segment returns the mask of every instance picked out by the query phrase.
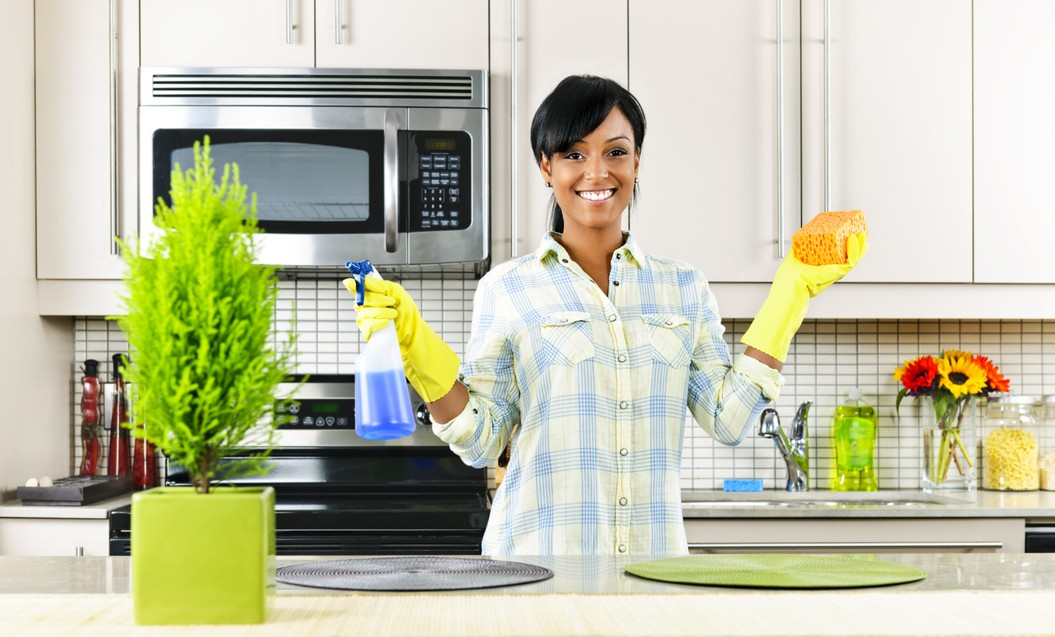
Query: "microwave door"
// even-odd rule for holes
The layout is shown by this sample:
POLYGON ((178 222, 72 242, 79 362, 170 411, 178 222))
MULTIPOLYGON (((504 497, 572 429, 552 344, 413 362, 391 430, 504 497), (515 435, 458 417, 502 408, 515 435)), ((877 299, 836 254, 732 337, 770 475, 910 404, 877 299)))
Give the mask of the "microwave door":
POLYGON ((182 166, 193 165, 193 143, 209 135, 211 152, 218 171, 227 163, 239 165, 240 180, 257 199, 257 219, 264 232, 257 241, 260 262, 294 268, 342 268, 346 260, 369 259, 378 265, 405 265, 408 259, 405 207, 407 109, 336 106, 289 107, 225 106, 145 106, 141 108, 141 161, 148 162, 153 188, 145 184, 140 213, 142 234, 149 235, 154 230, 152 201, 166 198, 171 170, 177 162, 182 166))

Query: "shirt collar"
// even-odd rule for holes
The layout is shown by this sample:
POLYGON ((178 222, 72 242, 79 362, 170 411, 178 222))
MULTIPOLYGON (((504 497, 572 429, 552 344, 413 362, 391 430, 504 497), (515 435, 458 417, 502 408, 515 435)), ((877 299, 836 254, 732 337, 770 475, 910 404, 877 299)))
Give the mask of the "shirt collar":
MULTIPOLYGON (((570 259, 566 249, 555 239, 560 235, 554 232, 548 232, 542 238, 538 247, 535 252, 536 257, 540 262, 551 256, 558 259, 570 259)), ((642 267, 646 261, 646 255, 630 232, 623 232, 624 242, 614 253, 621 256, 628 263, 642 267)))

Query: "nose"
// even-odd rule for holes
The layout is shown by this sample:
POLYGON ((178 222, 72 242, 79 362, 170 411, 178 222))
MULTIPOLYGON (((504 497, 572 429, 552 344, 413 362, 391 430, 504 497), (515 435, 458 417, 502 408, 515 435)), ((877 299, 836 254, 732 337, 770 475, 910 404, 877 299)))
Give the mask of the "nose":
POLYGON ((603 157, 593 157, 588 160, 585 174, 586 178, 594 180, 604 179, 608 177, 608 171, 605 163, 603 157))

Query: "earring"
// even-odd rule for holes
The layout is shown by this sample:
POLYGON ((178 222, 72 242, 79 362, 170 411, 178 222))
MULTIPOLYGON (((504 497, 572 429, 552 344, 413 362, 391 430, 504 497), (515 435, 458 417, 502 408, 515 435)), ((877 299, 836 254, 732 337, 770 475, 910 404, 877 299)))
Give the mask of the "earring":
POLYGON ((547 188, 552 188, 551 183, 547 181, 545 184, 547 188))

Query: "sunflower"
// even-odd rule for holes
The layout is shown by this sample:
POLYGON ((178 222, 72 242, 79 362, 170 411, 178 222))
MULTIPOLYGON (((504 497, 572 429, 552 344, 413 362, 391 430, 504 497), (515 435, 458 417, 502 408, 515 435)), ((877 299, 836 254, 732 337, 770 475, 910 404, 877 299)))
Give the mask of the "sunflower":
POLYGON ((948 390, 954 398, 981 393, 986 385, 987 377, 985 369, 976 362, 970 353, 947 350, 937 364, 938 372, 940 377, 939 386, 948 390))
POLYGON ((987 357, 978 355, 974 357, 974 362, 982 368, 986 375, 987 381, 985 390, 989 391, 998 392, 1009 392, 1010 380, 1001 374, 998 367, 987 357))
POLYGON ((903 367, 897 368, 894 374, 895 379, 901 381, 905 388, 914 395, 931 389, 938 374, 937 361, 931 356, 922 356, 914 360, 907 361, 903 367))

